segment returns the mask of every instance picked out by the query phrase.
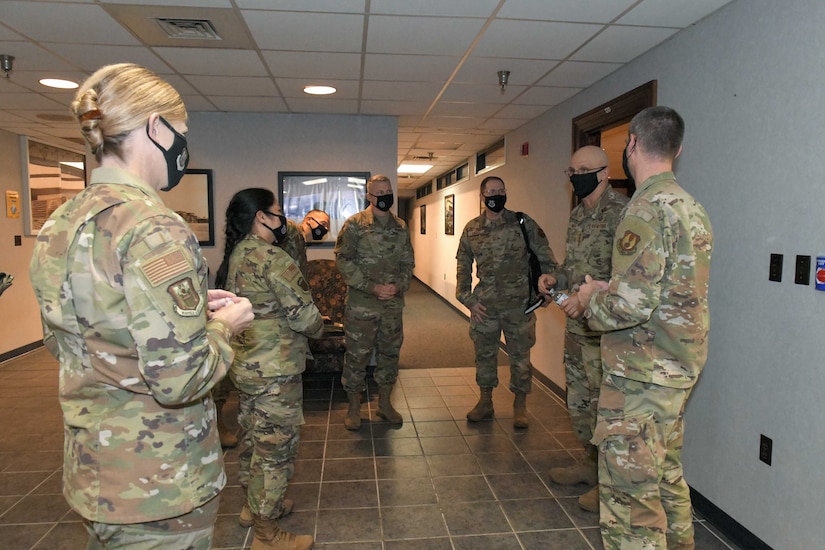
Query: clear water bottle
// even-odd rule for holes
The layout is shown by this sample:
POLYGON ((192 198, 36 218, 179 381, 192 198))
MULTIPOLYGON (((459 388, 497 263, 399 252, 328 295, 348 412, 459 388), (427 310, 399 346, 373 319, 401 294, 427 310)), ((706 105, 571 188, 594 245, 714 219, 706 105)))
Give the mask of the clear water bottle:
POLYGON ((560 306, 564 301, 568 299, 569 295, 560 290, 551 289, 549 293, 550 298, 558 305, 560 306))

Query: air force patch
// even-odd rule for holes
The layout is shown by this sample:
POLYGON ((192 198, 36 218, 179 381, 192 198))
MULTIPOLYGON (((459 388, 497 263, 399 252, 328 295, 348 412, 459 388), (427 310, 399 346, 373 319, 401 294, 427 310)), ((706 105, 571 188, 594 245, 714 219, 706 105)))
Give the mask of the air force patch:
POLYGON ((186 277, 173 283, 167 287, 167 291, 172 297, 174 301, 173 307, 176 313, 184 317, 192 317, 200 315, 202 307, 202 301, 190 277, 186 277))
POLYGON ((635 253, 640 240, 640 236, 627 229, 624 234, 617 242, 617 248, 619 253, 623 255, 631 255, 635 253))

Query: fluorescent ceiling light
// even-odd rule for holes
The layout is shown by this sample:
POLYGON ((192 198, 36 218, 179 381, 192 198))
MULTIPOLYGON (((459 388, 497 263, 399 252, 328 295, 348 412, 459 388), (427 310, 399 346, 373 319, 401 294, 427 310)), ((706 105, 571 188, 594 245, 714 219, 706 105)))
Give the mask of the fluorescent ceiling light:
POLYGON ((301 183, 306 186, 319 184, 327 183, 328 180, 325 178, 317 178, 319 179, 305 180, 301 182, 301 183))
POLYGON ((333 94, 338 90, 335 88, 330 86, 318 85, 309 85, 304 87, 304 92, 311 95, 328 95, 333 94))
POLYGON ((78 83, 72 81, 61 79, 44 78, 39 81, 42 85, 49 87, 61 89, 74 89, 79 87, 78 83))
POLYGON ((397 172, 407 174, 422 174, 426 172, 434 166, 430 164, 412 164, 402 163, 398 168, 397 172))

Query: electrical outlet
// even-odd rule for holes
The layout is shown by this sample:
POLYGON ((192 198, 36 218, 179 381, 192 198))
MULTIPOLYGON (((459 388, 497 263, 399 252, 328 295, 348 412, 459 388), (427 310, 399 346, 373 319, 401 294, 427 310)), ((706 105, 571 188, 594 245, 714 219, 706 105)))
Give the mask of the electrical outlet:
POLYGON ((760 435, 759 459, 763 462, 770 466, 772 462, 772 439, 768 437, 761 433, 760 435))
POLYGON ((811 256, 796 255, 796 262, 795 276, 794 280, 795 284, 808 285, 810 284, 811 256))
POLYGON ((783 254, 770 254, 769 273, 769 281, 781 282, 782 278, 783 258, 783 254))

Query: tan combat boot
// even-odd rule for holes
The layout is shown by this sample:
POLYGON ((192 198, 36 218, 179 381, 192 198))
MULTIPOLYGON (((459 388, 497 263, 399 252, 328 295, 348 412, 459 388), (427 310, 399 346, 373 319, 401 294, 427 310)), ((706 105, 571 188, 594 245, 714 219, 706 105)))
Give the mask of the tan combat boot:
POLYGON ((550 480, 559 485, 575 485, 581 483, 593 486, 598 484, 598 473, 597 462, 590 452, 583 461, 573 466, 552 468, 548 471, 550 480))
POLYGON ((224 448, 235 448, 238 444, 238 440, 237 438, 226 425, 224 421, 222 411, 225 401, 215 401, 217 426, 221 445, 224 448))
MULTIPOLYGON (((246 528, 251 527, 254 523, 254 517, 252 512, 248 505, 244 504, 238 520, 239 525, 246 528)), ((279 518, 282 518, 290 514, 294 508, 294 502, 290 499, 284 498, 282 505, 283 507, 282 512, 279 518)))
POLYGON ((251 550, 312 550, 314 547, 314 538, 310 535, 298 535, 281 530, 276 519, 267 519, 256 517, 254 519, 255 532, 251 550))
POLYGON ((360 393, 348 393, 349 407, 344 422, 346 429, 352 431, 356 431, 360 429, 361 423, 360 411, 361 403, 361 394, 360 393))
POLYGON ((597 484, 587 492, 579 497, 578 502, 579 507, 583 510, 594 513, 599 513, 599 488, 597 484))
POLYGON ((467 419, 471 422, 478 422, 488 418, 492 418, 494 414, 494 410, 492 400, 492 396, 493 388, 480 388, 480 392, 481 392, 479 400, 475 407, 467 413, 467 419))
POLYGON ((379 388, 379 404, 377 412, 377 415, 391 424, 399 425, 403 423, 403 418, 393 407, 391 403, 391 393, 394 385, 381 385, 379 388))
POLYGON ((528 429, 529 423, 526 412, 526 393, 519 392, 515 392, 514 403, 514 410, 513 427, 519 429, 528 429))

